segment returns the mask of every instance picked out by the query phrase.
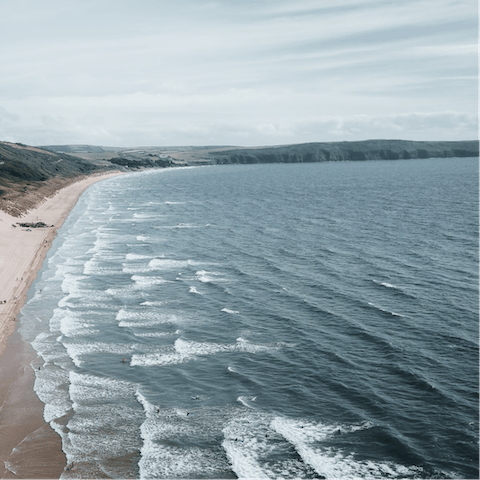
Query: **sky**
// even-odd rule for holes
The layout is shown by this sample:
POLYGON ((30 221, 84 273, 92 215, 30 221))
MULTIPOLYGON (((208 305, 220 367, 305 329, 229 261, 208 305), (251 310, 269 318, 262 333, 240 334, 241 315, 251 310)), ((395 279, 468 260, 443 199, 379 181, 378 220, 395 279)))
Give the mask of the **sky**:
POLYGON ((311 142, 380 139, 431 140, 467 140, 478 139, 478 0, 236 0, 0 0, 0 140, 36 145, 85 144, 110 146, 271 145, 311 142))

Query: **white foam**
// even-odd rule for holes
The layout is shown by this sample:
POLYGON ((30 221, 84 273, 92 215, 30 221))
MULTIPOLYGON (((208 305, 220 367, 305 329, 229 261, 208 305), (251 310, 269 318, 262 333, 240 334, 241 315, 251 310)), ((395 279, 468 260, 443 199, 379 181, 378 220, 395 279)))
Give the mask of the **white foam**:
MULTIPOLYGON (((35 370, 36 378, 35 377, 34 389, 37 395, 45 405, 43 415, 46 422, 50 422, 55 419, 62 417, 71 410, 72 405, 64 385, 68 385, 69 378, 67 370, 53 366, 47 363, 40 368, 35 370)), ((40 344, 37 341, 37 346, 40 344)))
POLYGON ((134 213, 133 216, 134 219, 139 220, 150 220, 154 219, 159 218, 159 215, 146 213, 134 213))
POLYGON ((119 380, 114 378, 100 377, 94 375, 82 374, 72 371, 69 372, 70 388, 70 395, 73 401, 77 403, 81 403, 87 399, 90 401, 107 399, 116 400, 131 396, 135 393, 137 386, 131 382, 119 380))
POLYGON ((239 479, 250 479, 254 478, 263 479, 270 478, 265 463, 264 457, 272 450, 268 439, 265 435, 268 430, 268 426, 265 421, 265 417, 257 415, 251 415, 247 416, 241 416, 233 419, 223 428, 224 440, 222 444, 233 470, 239 479))
POLYGON ((373 282, 379 285, 387 288, 398 289, 400 288, 396 286, 387 282, 381 282, 374 279, 373 282))
POLYGON ((131 365, 150 366, 162 366, 183 363, 194 360, 199 356, 204 356, 211 355, 222 352, 241 352, 256 353, 270 350, 275 347, 253 344, 242 338, 240 336, 235 344, 202 343, 186 341, 180 338, 176 340, 173 347, 163 347, 162 351, 150 354, 136 354, 132 356, 131 365))
MULTIPOLYGON (((206 478, 217 478, 218 473, 218 469, 212 461, 212 455, 207 451, 197 448, 192 447, 188 449, 165 444, 159 445, 152 441, 144 440, 144 444, 141 450, 142 457, 139 463, 140 474, 140 478, 198 478, 199 473, 206 478)), ((142 424, 142 435, 144 429, 142 424)))
POLYGON ((86 262, 83 271, 84 275, 90 275, 107 276, 117 274, 121 272, 119 267, 115 268, 110 266, 108 267, 104 266, 104 261, 98 259, 94 257, 86 262))
POLYGON ((143 423, 140 430, 143 443, 141 450, 141 459, 139 463, 140 478, 198 478, 199 473, 206 478, 222 478, 218 473, 228 471, 228 466, 223 455, 218 454, 208 447, 202 448, 192 444, 198 443, 204 438, 209 440, 219 435, 218 412, 211 412, 206 418, 194 415, 189 416, 188 412, 178 409, 164 409, 149 402, 141 393, 137 391, 137 399, 144 409, 146 419, 143 423))
POLYGON ((130 285, 132 286, 126 286, 118 288, 110 288, 105 291, 106 296, 112 296, 120 299, 124 299, 125 297, 129 297, 133 296, 137 297, 137 293, 134 290, 134 285, 130 285))
POLYGON ((57 308, 53 310, 53 315, 50 321, 50 332, 61 332, 63 336, 71 337, 87 335, 92 335, 98 333, 94 323, 85 322, 84 315, 90 312, 75 312, 67 308, 57 308))
POLYGON ((73 408, 75 413, 67 425, 69 432, 66 436, 62 431, 63 448, 67 455, 67 462, 97 461, 110 478, 133 478, 135 474, 135 467, 129 472, 125 472, 125 463, 116 462, 115 458, 123 459, 126 455, 136 454, 141 446, 141 439, 136 435, 132 435, 132 432, 138 431, 144 418, 143 411, 135 400, 136 385, 129 382, 108 378, 82 374, 71 371, 69 376, 70 384, 69 392, 73 402, 73 408), (101 461, 109 459, 106 463, 101 461))
POLYGON ((163 278, 159 276, 150 276, 134 275, 130 278, 135 282, 135 289, 147 289, 154 286, 168 283, 172 283, 172 282, 163 278))
POLYGON ((197 287, 191 286, 190 285, 189 293, 199 294, 202 295, 196 288, 197 287))
POLYGON ((358 461, 352 453, 347 454, 341 451, 325 446, 321 443, 335 435, 338 430, 344 433, 370 428, 371 424, 367 423, 357 426, 343 427, 318 423, 304 422, 298 420, 281 417, 275 417, 271 423, 271 427, 293 445, 304 462, 309 465, 320 475, 326 478, 375 479, 388 477, 395 478, 402 477, 414 471, 418 471, 417 467, 407 467, 389 462, 358 461))
POLYGON ((150 255, 145 255, 132 253, 128 253, 126 256, 126 260, 130 261, 141 260, 151 260, 153 257, 150 255))
POLYGON ((195 272, 195 279, 203 283, 217 282, 221 281, 225 281, 227 280, 223 278, 219 278, 222 274, 218 272, 211 272, 203 270, 202 270, 195 272))
POLYGON ((404 317, 404 315, 385 309, 371 302, 368 302, 368 305, 389 314, 393 316, 404 317))
MULTIPOLYGON (((243 405, 248 408, 252 408, 251 404, 249 403, 256 400, 256 397, 252 397, 240 396, 237 399, 237 401, 241 403, 243 405)), ((231 371, 233 371, 232 369, 231 371)), ((229 368, 230 370, 230 367, 229 368)))
POLYGON ((183 322, 185 318, 175 314, 171 314, 155 311, 157 310, 145 309, 133 309, 129 310, 121 308, 115 317, 118 322, 129 321, 134 326, 140 326, 140 321, 143 325, 146 322, 151 325, 166 323, 183 322))
POLYGON ((135 264, 127 263, 123 263, 122 266, 122 272, 126 274, 134 275, 148 273, 153 271, 154 270, 145 265, 140 264, 136 263, 135 264))
POLYGON ((185 322, 183 318, 173 314, 167 314, 158 316, 149 320, 124 321, 120 321, 118 325, 123 328, 145 328, 154 327, 160 324, 176 324, 185 322))
POLYGON ((145 332, 141 333, 134 333, 135 336, 140 337, 160 337, 171 336, 176 334, 176 332, 145 332))
POLYGON ((269 479, 270 477, 262 469, 251 452, 255 448, 242 442, 241 447, 239 447, 240 443, 231 441, 224 440, 222 446, 225 450, 227 456, 238 479, 269 479))
POLYGON ((239 311, 231 310, 227 308, 224 308, 220 311, 225 312, 231 314, 237 314, 241 313, 239 311))
POLYGON ((78 275, 67 275, 63 280, 61 286, 62 291, 67 294, 78 295, 85 291, 81 286, 81 281, 84 276, 78 275))
POLYGON ((97 342, 89 343, 69 342, 65 342, 64 346, 73 362, 79 368, 83 362, 81 358, 83 355, 105 353, 116 355, 126 355, 131 353, 136 350, 136 345, 131 345, 97 342))
POLYGON ((188 260, 176 260, 161 258, 155 258, 149 262, 148 266, 152 269, 159 270, 168 270, 180 268, 183 268, 189 265, 188 260))
POLYGON ((147 301, 143 302, 139 305, 146 306, 161 306, 165 305, 169 303, 168 301, 147 301))
POLYGON ((137 241, 142 242, 147 242, 151 240, 151 238, 144 235, 138 235, 136 238, 137 241))

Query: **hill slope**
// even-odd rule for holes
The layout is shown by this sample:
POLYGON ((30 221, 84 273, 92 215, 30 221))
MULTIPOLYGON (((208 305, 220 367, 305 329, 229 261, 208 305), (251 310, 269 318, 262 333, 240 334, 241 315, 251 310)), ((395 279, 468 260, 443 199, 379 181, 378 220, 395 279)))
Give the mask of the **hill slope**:
POLYGON ((53 195, 55 191, 83 176, 100 171, 100 167, 91 162, 66 154, 56 153, 25 145, 5 142, 0 142, 0 209, 14 216, 18 216, 42 202, 44 198, 53 195))

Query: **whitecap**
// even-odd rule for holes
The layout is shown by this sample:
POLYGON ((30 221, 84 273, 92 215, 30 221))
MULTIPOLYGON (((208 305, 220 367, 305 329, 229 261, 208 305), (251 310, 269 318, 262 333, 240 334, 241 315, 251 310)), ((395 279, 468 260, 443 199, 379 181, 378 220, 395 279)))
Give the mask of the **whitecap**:
POLYGON ((371 302, 368 302, 368 305, 374 308, 389 314, 393 316, 404 317, 405 317, 404 315, 388 310, 381 307, 371 302))
POLYGON ((135 282, 135 289, 146 289, 154 286, 169 283, 173 283, 159 276, 150 276, 134 275, 130 278, 135 282))
POLYGON ((241 312, 233 310, 227 308, 223 308, 222 310, 221 308, 221 311, 226 313, 233 314, 238 314, 241 312))
POLYGON ((165 347, 160 351, 156 353, 144 354, 133 354, 130 365, 151 366, 161 366, 184 363, 194 360, 198 357, 211 355, 222 352, 239 352, 256 353, 268 351, 278 347, 254 344, 240 337, 235 344, 205 343, 187 341, 180 338, 176 340, 172 347, 165 347))
POLYGON ((218 278, 223 275, 222 274, 218 272, 211 272, 203 270, 202 270, 195 272, 195 279, 203 283, 217 282, 221 281, 225 281, 225 279, 223 278, 218 278))

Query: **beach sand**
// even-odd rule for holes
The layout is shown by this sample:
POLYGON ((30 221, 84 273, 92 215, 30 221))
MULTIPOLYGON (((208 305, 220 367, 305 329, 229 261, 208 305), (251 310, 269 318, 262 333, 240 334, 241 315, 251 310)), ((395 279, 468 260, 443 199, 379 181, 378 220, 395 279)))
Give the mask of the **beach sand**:
POLYGON ((47 199, 37 208, 30 211, 21 218, 15 218, 0 210, 0 428, 0 459, 4 463, 0 467, 1 478, 59 478, 66 465, 66 460, 61 448, 60 438, 43 419, 43 404, 33 391, 34 377, 32 362, 41 365, 31 345, 23 342, 16 328, 17 317, 27 298, 28 289, 35 280, 58 229, 63 223, 80 196, 88 186, 103 179, 120 174, 120 171, 106 174, 86 177, 60 190, 52 197, 47 199), (48 228, 33 228, 29 229, 19 226, 16 222, 25 223, 44 222, 48 228))

